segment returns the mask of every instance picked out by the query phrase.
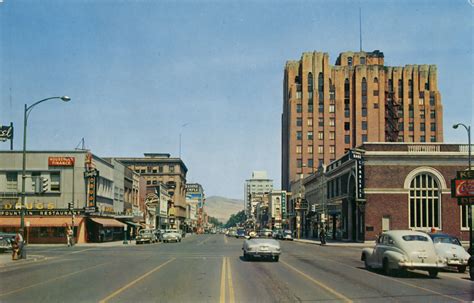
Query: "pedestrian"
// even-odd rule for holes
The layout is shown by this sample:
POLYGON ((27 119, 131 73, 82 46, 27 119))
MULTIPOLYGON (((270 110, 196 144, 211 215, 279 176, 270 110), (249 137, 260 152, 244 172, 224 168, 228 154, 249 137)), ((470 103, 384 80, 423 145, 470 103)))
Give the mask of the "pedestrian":
POLYGON ((67 229, 66 236, 67 234, 67 245, 68 247, 73 246, 74 242, 73 244, 73 230, 72 228, 68 226, 67 229))
POLYGON ((20 259, 25 258, 24 245, 23 233, 23 229, 19 229, 19 230, 15 236, 15 242, 17 246, 17 258, 20 259))
POLYGON ((325 245, 326 243, 326 232, 324 227, 321 227, 319 235, 320 240, 321 244, 321 245, 325 245))

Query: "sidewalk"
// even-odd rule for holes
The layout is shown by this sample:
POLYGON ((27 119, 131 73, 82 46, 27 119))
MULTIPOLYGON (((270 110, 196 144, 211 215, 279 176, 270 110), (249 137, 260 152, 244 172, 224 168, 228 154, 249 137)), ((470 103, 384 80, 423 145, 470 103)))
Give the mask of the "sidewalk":
POLYGON ((27 253, 27 258, 25 259, 16 260, 12 260, 12 255, 10 251, 9 252, 1 253, 0 256, 0 269, 12 266, 28 263, 44 260, 46 258, 45 256, 37 255, 28 255, 27 253))
MULTIPOLYGON (((135 240, 128 240, 128 244, 123 244, 123 240, 118 240, 120 241, 103 242, 99 243, 78 243, 73 246, 76 247, 124 247, 128 245, 136 245, 135 240)), ((67 244, 28 244, 28 247, 66 247, 67 249, 67 244)))
MULTIPOLYGON (((347 242, 341 241, 327 240, 325 246, 336 247, 348 247, 359 248, 372 247, 376 246, 374 241, 367 241, 363 243, 355 242, 347 242)), ((295 242, 299 242, 309 244, 317 245, 321 245, 321 243, 319 240, 301 239, 294 239, 295 242)))

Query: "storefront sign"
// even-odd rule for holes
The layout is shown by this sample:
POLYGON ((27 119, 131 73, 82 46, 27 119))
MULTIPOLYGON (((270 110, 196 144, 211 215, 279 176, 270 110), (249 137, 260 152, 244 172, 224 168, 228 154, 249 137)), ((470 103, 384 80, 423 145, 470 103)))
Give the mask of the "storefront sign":
POLYGON ((286 192, 282 192, 281 195, 281 213, 283 218, 287 217, 286 216, 286 192))
POLYGON ((75 160, 75 158, 73 157, 49 157, 48 160, 48 165, 51 166, 74 166, 75 160))
POLYGON ((458 205, 470 205, 474 204, 474 170, 468 171, 457 171, 457 178, 451 180, 451 196, 458 199, 458 205))
POLYGON ((356 192, 357 190, 356 196, 358 200, 364 200, 365 198, 364 188, 365 184, 364 167, 363 162, 362 155, 353 151, 351 151, 351 158, 355 160, 356 180, 356 192))
POLYGON ((87 203, 87 207, 96 207, 96 200, 97 184, 97 180, 99 175, 99 171, 96 169, 87 170, 84 174, 87 179, 87 190, 88 194, 87 203))
POLYGON ((14 130, 12 125, 8 126, 0 126, 0 141, 3 142, 7 140, 9 140, 13 139, 13 130, 14 130))
MULTIPOLYGON (((31 210, 26 210, 25 212, 25 216, 64 216, 81 215, 82 213, 81 211, 77 210, 60 209, 46 210, 38 210, 35 209, 31 210)), ((22 211, 18 210, 0 210, 0 216, 20 216, 22 211)))
MULTIPOLYGON (((49 202, 50 203, 34 202, 26 202, 24 207, 28 210, 42 210, 46 209, 50 210, 55 208, 56 207, 55 203, 49 202)), ((1 205, 1 210, 12 210, 21 209, 21 203, 5 203, 1 205)))

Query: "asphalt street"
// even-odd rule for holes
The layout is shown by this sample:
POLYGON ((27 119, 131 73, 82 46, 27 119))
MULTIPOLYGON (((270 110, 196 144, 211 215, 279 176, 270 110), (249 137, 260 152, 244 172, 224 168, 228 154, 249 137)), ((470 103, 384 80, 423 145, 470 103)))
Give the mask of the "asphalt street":
POLYGON ((388 277, 379 272, 366 271, 360 259, 361 248, 341 247, 331 247, 292 242, 282 242, 282 254, 279 262, 259 261, 243 261, 241 248, 243 240, 217 235, 193 235, 187 237, 180 243, 141 245, 127 245, 112 247, 30 247, 28 253, 47 257, 41 261, 0 268, 0 302, 223 302, 300 302, 304 301, 333 302, 463 302, 474 300, 474 283, 468 279, 468 275, 451 272, 443 272, 435 279, 430 279, 426 272, 414 271, 400 277, 388 277))

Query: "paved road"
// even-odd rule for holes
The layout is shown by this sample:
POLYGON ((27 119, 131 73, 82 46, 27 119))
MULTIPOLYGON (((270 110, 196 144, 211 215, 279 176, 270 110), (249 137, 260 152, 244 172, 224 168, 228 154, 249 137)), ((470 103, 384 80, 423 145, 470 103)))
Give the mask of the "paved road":
POLYGON ((193 235, 176 244, 131 245, 122 247, 42 247, 30 248, 30 253, 47 256, 46 260, 17 266, 0 269, 0 302, 294 302, 308 301, 385 302, 462 302, 474 300, 474 282, 468 280, 467 274, 444 272, 436 279, 430 279, 425 272, 412 272, 403 277, 388 277, 376 272, 366 271, 359 260, 360 248, 327 247, 291 242, 282 242, 282 255, 279 263, 262 261, 245 262, 241 257, 242 240, 226 237, 222 235, 193 235))

